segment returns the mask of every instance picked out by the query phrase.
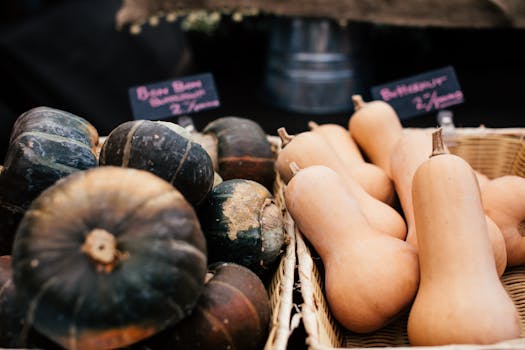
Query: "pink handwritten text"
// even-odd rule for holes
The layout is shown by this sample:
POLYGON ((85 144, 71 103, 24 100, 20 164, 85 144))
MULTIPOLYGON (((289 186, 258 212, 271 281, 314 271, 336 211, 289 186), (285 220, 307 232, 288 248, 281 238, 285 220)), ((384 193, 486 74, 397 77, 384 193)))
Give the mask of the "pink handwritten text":
POLYGON ((193 92, 182 93, 175 95, 171 95, 159 98, 158 97, 154 97, 149 100, 150 107, 158 107, 169 104, 174 103, 178 103, 187 100, 194 100, 203 97, 206 93, 205 89, 200 89, 193 92))
POLYGON ((137 97, 140 101, 145 101, 151 98, 155 98, 161 96, 168 95, 169 93, 169 89, 167 88, 149 89, 145 86, 141 86, 136 89, 137 97))
POLYGON ((429 111, 433 109, 442 109, 455 104, 463 102, 463 95, 462 91, 458 90, 457 91, 443 95, 438 95, 436 90, 431 93, 425 93, 422 95, 414 97, 412 101, 415 105, 416 109, 419 110, 429 111))
POLYGON ((186 82, 177 80, 173 81, 172 84, 173 92, 178 93, 184 92, 189 90, 198 89, 202 88, 202 81, 198 80, 186 82))
POLYGON ((393 89, 385 87, 380 90, 380 94, 383 100, 386 101, 422 92, 426 90, 433 89, 440 86, 447 80, 447 76, 443 75, 445 76, 441 76, 427 80, 420 81, 408 84, 402 84, 398 85, 393 89))
POLYGON ((197 112, 203 109, 213 107, 217 107, 220 105, 218 100, 203 102, 198 103, 196 100, 190 100, 188 101, 184 101, 181 103, 174 103, 169 106, 172 114, 177 115, 175 114, 180 114, 193 112, 197 112))

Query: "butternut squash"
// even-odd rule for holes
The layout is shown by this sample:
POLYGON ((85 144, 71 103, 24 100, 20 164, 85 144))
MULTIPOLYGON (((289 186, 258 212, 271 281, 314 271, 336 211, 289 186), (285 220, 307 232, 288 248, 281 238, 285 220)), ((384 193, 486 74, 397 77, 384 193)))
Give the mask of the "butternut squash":
POLYGON ((301 231, 319 254, 324 264, 326 297, 333 316, 345 327, 355 332, 370 332, 382 327, 394 318, 411 303, 418 287, 419 273, 417 255, 411 246, 404 241, 391 237, 371 227, 357 201, 346 189, 344 181, 336 172, 325 166, 310 166, 297 172, 285 188, 285 200, 287 208, 301 231))
POLYGON ((307 124, 312 132, 320 134, 329 144, 332 148, 334 152, 340 159, 348 174, 368 193, 375 198, 390 205, 394 202, 395 193, 393 183, 383 170, 374 164, 365 161, 357 145, 348 130, 341 125, 328 123, 320 125, 312 121, 307 124))
POLYGON ((489 216, 485 214, 485 218, 489 234, 489 238, 491 245, 497 270, 498 276, 502 276, 507 266, 507 253, 505 240, 502 232, 497 225, 489 216))
MULTIPOLYGON (((412 196, 412 185, 413 177, 418 167, 427 160, 432 150, 432 134, 426 131, 420 130, 414 130, 403 134, 399 139, 395 147, 395 151, 391 155, 391 174, 395 187, 405 218, 407 225, 407 236, 406 240, 417 250, 418 248, 412 196)), ((507 255, 502 234, 497 226, 493 225, 488 217, 486 219, 488 224, 490 240, 497 268, 498 275, 502 275, 507 265, 507 255)), ((477 176, 483 176, 479 172, 477 176)))
POLYGON ((475 175, 476 175, 480 190, 482 191, 487 184, 491 181, 490 178, 482 173, 475 170, 475 175))
POLYGON ((428 155, 431 153, 432 141, 432 137, 429 133, 422 131, 412 131, 402 135, 395 144, 395 151, 391 153, 390 159, 391 175, 400 204, 403 211, 407 226, 407 241, 417 250, 417 242, 413 210, 412 197, 412 181, 414 174, 419 166, 428 159, 428 155))
POLYGON ((353 137, 356 142, 372 163, 377 165, 385 171, 388 176, 391 176, 390 165, 390 155, 395 148, 398 138, 402 136, 403 132, 403 127, 395 111, 388 103, 378 100, 365 103, 360 95, 352 95, 355 110, 349 120, 349 129, 353 137))
POLYGON ((486 213, 496 224, 500 229, 504 238, 507 251, 507 261, 509 266, 520 265, 525 263, 525 203, 523 199, 525 196, 525 178, 514 175, 506 175, 492 180, 483 188, 482 193, 483 206, 486 213))
POLYGON ((333 170, 341 176, 345 185, 345 189, 357 200, 371 226, 381 231, 400 239, 405 239, 406 235, 406 225, 400 214, 394 209, 388 205, 372 197, 346 172, 340 160, 333 151, 328 143, 318 134, 308 131, 300 133, 292 137, 286 133, 285 128, 280 128, 278 131, 283 141, 283 145, 281 150, 278 155, 275 165, 281 177, 286 183, 292 178, 293 174, 290 168, 290 163, 295 162, 301 168, 305 168, 312 165, 323 165, 328 167, 333 170))
POLYGON ((519 337, 520 333, 519 317, 516 308, 499 279, 492 254, 487 225, 481 201, 480 191, 473 170, 466 161, 459 157, 445 152, 443 146, 439 129, 434 135, 432 156, 417 168, 413 181, 413 198, 414 216, 418 238, 421 279, 418 291, 408 317, 408 337, 412 345, 439 345, 465 343, 488 344, 519 337))

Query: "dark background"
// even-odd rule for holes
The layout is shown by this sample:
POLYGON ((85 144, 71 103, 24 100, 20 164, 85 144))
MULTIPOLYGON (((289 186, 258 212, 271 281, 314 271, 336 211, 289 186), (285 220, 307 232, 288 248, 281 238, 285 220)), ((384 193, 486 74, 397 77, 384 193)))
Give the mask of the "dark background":
MULTIPOLYGON (((180 21, 171 24, 161 19, 159 26, 144 25, 141 35, 130 35, 128 28, 116 31, 114 16, 122 2, 115 0, 40 1, 34 0, 4 1, 0 5, 0 157, 4 156, 11 127, 16 117, 28 109, 42 105, 63 109, 83 117, 93 123, 101 135, 106 135, 119 124, 132 118, 127 91, 128 87, 203 72, 213 73, 222 104, 220 108, 192 115, 198 130, 210 121, 221 116, 235 115, 257 120, 269 134, 275 134, 278 127, 285 125, 291 134, 307 129, 306 122, 313 119, 320 123, 333 122, 346 125, 352 111, 323 115, 296 113, 273 107, 261 98, 268 39, 268 16, 253 18, 237 23, 226 16, 213 34, 181 31, 180 21)), ((525 31, 505 28, 480 29, 409 28, 357 23, 349 23, 356 49, 355 58, 363 64, 363 90, 358 92, 369 100, 371 86, 449 65, 454 66, 465 97, 465 104, 452 108, 456 126, 520 127, 524 125, 522 105, 525 101, 525 31)), ((402 121, 405 126, 429 127, 437 125, 435 113, 402 121)))

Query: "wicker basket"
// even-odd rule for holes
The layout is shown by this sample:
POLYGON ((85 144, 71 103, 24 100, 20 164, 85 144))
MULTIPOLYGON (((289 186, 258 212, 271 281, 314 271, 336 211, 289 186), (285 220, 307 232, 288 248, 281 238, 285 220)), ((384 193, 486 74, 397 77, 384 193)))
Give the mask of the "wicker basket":
MULTIPOLYGON (((288 344, 288 340, 293 330, 298 325, 298 313, 293 319, 292 312, 294 309, 293 292, 295 280, 294 276, 296 263, 296 242, 294 230, 294 223, 285 208, 284 199, 284 185, 278 174, 274 186, 274 195, 276 203, 282 210, 285 230, 289 239, 285 252, 271 281, 267 288, 270 298, 271 308, 272 314, 269 335, 265 345, 264 350, 283 350, 287 348, 288 344)), ((273 136, 267 136, 272 146, 275 153, 279 151, 281 143, 280 138, 273 136)))
MULTIPOLYGON (((503 283, 517 307, 521 317, 522 331, 522 338, 487 346, 471 345, 456 345, 433 347, 410 347, 406 330, 408 313, 399 316, 397 320, 380 330, 364 335, 351 332, 345 329, 335 321, 331 315, 323 293, 322 265, 318 256, 301 234, 296 230, 296 239, 298 263, 298 272, 303 302, 301 309, 301 314, 306 333, 306 344, 309 349, 331 349, 335 348, 358 349, 374 347, 404 349, 443 349, 474 350, 525 349, 525 266, 508 268, 502 277, 503 283)), ((481 127, 482 128, 455 128, 445 132, 447 145, 452 153, 459 155, 469 162, 473 168, 492 178, 508 174, 525 176, 525 129, 516 128, 510 129, 493 129, 481 127)))

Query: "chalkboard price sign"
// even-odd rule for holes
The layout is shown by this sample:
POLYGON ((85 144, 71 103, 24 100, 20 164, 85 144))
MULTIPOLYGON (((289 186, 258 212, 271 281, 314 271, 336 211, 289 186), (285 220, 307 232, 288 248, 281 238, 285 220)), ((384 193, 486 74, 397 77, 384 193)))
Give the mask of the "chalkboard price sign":
POLYGON ((151 120, 164 119, 174 116, 194 113, 213 108, 218 108, 220 104, 213 77, 210 73, 205 73, 151 84, 136 86, 129 89, 129 95, 134 119, 147 119, 151 120))
POLYGON ((371 89, 373 98, 377 100, 382 100, 390 104, 396 111, 400 119, 406 119, 431 112, 447 108, 464 102, 464 97, 454 70, 453 66, 448 66, 443 68, 427 72, 407 78, 373 87, 371 89))

